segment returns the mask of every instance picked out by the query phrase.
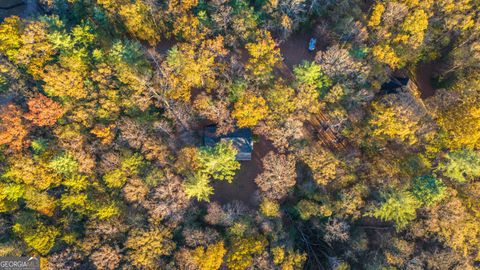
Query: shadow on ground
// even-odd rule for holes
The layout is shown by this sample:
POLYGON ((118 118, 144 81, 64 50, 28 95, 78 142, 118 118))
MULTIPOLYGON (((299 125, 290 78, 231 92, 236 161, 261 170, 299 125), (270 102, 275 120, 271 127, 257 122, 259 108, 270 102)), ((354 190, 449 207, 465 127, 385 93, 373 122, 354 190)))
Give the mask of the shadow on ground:
POLYGON ((4 20, 6 17, 13 16, 18 16, 24 18, 26 18, 37 15, 41 13, 41 11, 38 4, 38 0, 0 0, 0 22, 4 20))

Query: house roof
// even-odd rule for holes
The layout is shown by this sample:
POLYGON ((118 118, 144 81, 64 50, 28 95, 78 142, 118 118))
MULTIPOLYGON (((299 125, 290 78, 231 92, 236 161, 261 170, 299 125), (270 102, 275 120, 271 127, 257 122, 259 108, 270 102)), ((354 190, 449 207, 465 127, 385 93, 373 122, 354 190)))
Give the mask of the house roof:
POLYGON ((231 141, 233 145, 238 151, 237 156, 236 155, 237 160, 251 160, 251 154, 253 150, 253 144, 252 133, 250 129, 246 128, 239 128, 232 132, 223 135, 217 136, 216 133, 216 125, 205 127, 204 132, 204 145, 209 147, 215 146, 218 142, 223 141, 231 141))

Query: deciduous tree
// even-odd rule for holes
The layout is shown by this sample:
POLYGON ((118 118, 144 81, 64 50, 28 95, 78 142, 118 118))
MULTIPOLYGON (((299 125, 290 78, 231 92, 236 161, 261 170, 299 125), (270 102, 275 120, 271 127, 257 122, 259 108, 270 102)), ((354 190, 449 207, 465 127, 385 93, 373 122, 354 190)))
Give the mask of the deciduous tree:
POLYGON ((165 72, 165 79, 169 86, 169 88, 166 93, 169 97, 186 101, 190 101, 190 91, 194 88, 204 88, 211 89, 217 86, 216 75, 217 71, 221 70, 222 66, 220 61, 220 57, 225 56, 227 52, 223 46, 223 37, 220 36, 213 39, 208 39, 203 41, 198 45, 183 43, 170 49, 167 54, 166 61, 161 65, 165 72))
MULTIPOLYGON (((331 81, 329 77, 322 72, 322 68, 318 63, 305 61, 299 65, 294 67, 294 74, 297 81, 301 86, 308 87, 312 87, 319 91, 324 90, 331 85, 331 81)), ((323 59, 320 55, 318 59, 323 59)))
POLYGON ((195 198, 199 201, 209 201, 209 196, 213 194, 213 188, 210 184, 210 176, 204 173, 199 172, 192 175, 187 178, 184 184, 185 192, 189 198, 195 198))
POLYGON ((23 118, 23 114, 21 110, 16 106, 12 104, 8 104, 0 110, 0 144, 3 145, 7 144, 11 151, 20 151, 30 143, 27 137, 29 130, 28 124, 24 122, 23 118))
POLYGON ((236 170, 240 169, 240 163, 236 159, 236 157, 238 150, 234 147, 232 142, 225 141, 217 144, 213 147, 202 147, 198 153, 198 161, 200 165, 199 171, 204 174, 217 180, 224 180, 228 182, 232 182, 236 170))
POLYGON ((265 239, 252 237, 247 238, 237 239, 232 243, 227 259, 227 268, 234 270, 243 270, 248 268, 253 265, 253 256, 261 253, 264 249, 266 245, 265 239))
POLYGON ((280 52, 270 34, 268 31, 260 31, 256 33, 257 39, 255 43, 250 43, 245 46, 249 53, 250 57, 246 66, 246 69, 250 71, 254 79, 263 82, 267 81, 271 78, 274 66, 280 61, 282 60, 280 52))
POLYGON ((138 38, 149 42, 153 46, 160 41, 160 37, 161 29, 157 26, 162 24, 163 22, 154 17, 155 14, 151 6, 146 4, 141 0, 137 0, 132 3, 122 4, 116 7, 119 9, 118 13, 122 19, 128 31, 138 38))
POLYGON ((175 244, 172 240, 172 234, 171 229, 161 226, 157 228, 153 227, 147 230, 143 229, 133 229, 130 231, 125 245, 128 250, 128 257, 134 266, 149 269, 155 269, 161 256, 169 256, 175 248, 175 244))
POLYGON ((223 262, 223 258, 227 252, 222 241, 216 243, 208 245, 206 249, 202 246, 198 247, 194 250, 192 255, 193 257, 193 261, 196 263, 200 270, 218 270, 223 262))
POLYGON ((384 194, 384 202, 369 215, 379 218, 385 221, 391 221, 395 222, 396 230, 400 230, 404 228, 411 222, 416 218, 416 211, 420 204, 418 200, 408 191, 396 191, 389 193, 384 194))
POLYGON ((247 92, 235 103, 234 108, 232 115, 237 121, 237 125, 240 127, 252 127, 256 125, 258 121, 264 118, 268 112, 268 107, 265 100, 260 96, 258 96, 250 92, 247 92))
POLYGON ((118 250, 108 245, 104 245, 90 255, 90 259, 98 270, 113 270, 118 268, 119 267, 122 256, 118 250))
POLYGON ((445 155, 445 160, 439 164, 438 168, 442 173, 443 175, 448 177, 459 182, 467 182, 472 180, 480 176, 480 155, 477 151, 471 150, 465 149, 467 150, 459 150, 450 152, 445 155))
POLYGON ((254 179, 261 191, 263 195, 272 200, 278 200, 284 198, 291 189, 296 184, 296 177, 295 160, 292 156, 288 156, 283 154, 277 154, 273 152, 269 152, 262 160, 264 171, 254 179))
POLYGON ((29 219, 30 224, 16 223, 13 227, 13 229, 16 234, 20 235, 27 245, 32 248, 39 252, 40 254, 44 255, 48 254, 55 244, 57 238, 60 234, 60 231, 56 227, 52 226, 46 225, 40 222, 35 222, 29 219))
POLYGON ((28 100, 27 105, 28 103, 29 112, 25 116, 25 118, 31 121, 34 125, 41 126, 50 126, 55 124, 59 118, 61 118, 64 112, 61 106, 56 102, 41 94, 37 94, 32 98, 28 100))
POLYGON ((401 142, 405 141, 413 145, 417 140, 416 132, 419 128, 418 122, 411 118, 412 113, 409 111, 394 105, 389 106, 381 103, 382 102, 376 102, 372 104, 373 113, 369 123, 373 128, 373 135, 383 137, 389 139, 395 139, 401 142))

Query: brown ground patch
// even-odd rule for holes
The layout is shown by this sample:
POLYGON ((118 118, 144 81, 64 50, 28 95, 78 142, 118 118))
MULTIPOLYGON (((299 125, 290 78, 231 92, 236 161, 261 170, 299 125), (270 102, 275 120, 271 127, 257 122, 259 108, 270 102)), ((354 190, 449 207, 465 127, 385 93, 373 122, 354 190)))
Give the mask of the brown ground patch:
POLYGON ((421 98, 424 99, 434 95, 435 93, 435 89, 432 84, 432 78, 434 73, 435 61, 427 63, 420 63, 415 69, 415 81, 421 94, 421 98))
MULTIPOLYGON (((315 56, 316 51, 311 53, 308 49, 308 44, 310 39, 314 35, 309 31, 305 31, 292 34, 285 42, 280 45, 280 50, 286 64, 289 68, 293 68, 293 66, 300 64, 304 60, 313 61, 315 56)), ((317 50, 320 39, 317 36, 317 50)))
POLYGON ((168 39, 164 39, 159 42, 156 46, 156 51, 161 54, 164 55, 166 55, 167 51, 171 48, 177 43, 175 39, 174 38, 170 38, 168 39))
POLYGON ((284 63, 291 69, 296 65, 301 64, 305 60, 309 61, 313 61, 317 52, 323 50, 327 48, 330 42, 324 31, 322 31, 321 22, 315 22, 311 26, 305 27, 300 31, 294 33, 289 36, 287 40, 280 44, 280 50, 282 55, 284 59, 284 63), (312 52, 308 50, 309 41, 313 37, 317 39, 316 43, 315 50, 312 52))
POLYGON ((214 194, 211 198, 212 201, 217 201, 223 204, 237 200, 241 201, 250 206, 256 206, 258 202, 255 201, 255 194, 257 190, 257 186, 254 181, 255 177, 263 171, 263 168, 261 159, 269 152, 274 150, 273 146, 265 137, 259 137, 258 141, 254 142, 252 157, 252 160, 248 161, 242 161, 240 170, 236 174, 235 178, 231 184, 224 181, 214 181, 212 185, 214 188, 214 194))

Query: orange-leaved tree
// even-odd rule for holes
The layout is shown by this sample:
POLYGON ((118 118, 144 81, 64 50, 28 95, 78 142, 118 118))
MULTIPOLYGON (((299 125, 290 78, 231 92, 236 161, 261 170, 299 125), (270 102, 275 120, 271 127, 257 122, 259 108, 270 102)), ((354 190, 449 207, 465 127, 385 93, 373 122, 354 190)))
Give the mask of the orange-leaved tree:
POLYGON ((29 142, 27 138, 29 128, 28 124, 24 122, 24 120, 22 116, 23 112, 19 108, 13 104, 9 104, 0 109, 0 145, 8 144, 9 150, 14 151, 20 151, 27 146, 29 142))
POLYGON ((41 94, 36 94, 34 97, 29 99, 27 103, 28 104, 29 112, 25 116, 25 118, 31 121, 34 125, 39 126, 50 126, 54 125, 59 118, 61 118, 64 112, 60 104, 45 96, 41 94))

